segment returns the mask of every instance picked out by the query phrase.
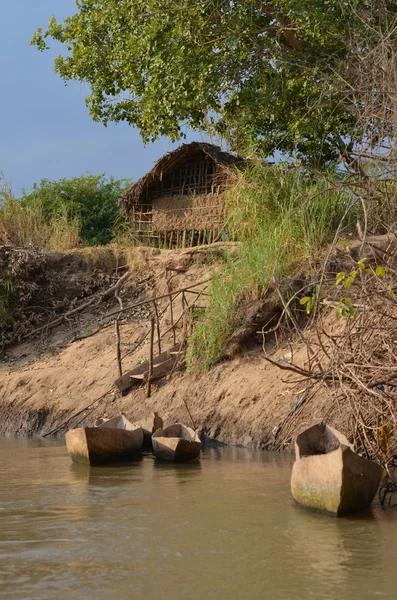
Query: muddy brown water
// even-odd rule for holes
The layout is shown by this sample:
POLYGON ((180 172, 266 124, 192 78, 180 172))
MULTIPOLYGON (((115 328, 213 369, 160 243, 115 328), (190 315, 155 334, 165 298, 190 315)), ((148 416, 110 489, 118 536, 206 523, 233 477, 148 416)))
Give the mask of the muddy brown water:
POLYGON ((150 455, 133 465, 93 468, 71 464, 62 441, 54 441, 0 438, 0 597, 10 600, 92 599, 221 600, 279 599, 288 600, 397 598, 397 511, 384 511, 377 505, 366 515, 342 520, 307 512, 294 505, 289 492, 292 457, 232 448, 206 449, 199 464, 183 465, 164 465, 156 463, 150 455))

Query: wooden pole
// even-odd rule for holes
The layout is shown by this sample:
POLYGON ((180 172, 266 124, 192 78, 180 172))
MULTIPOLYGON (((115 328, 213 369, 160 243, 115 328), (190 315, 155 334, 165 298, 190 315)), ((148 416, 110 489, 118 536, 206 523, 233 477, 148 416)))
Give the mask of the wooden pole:
POLYGON ((182 248, 184 249, 186 244, 186 228, 183 232, 182 244, 182 248))
POLYGON ((120 332, 119 319, 121 315, 118 315, 115 322, 116 336, 117 340, 116 345, 116 350, 118 369, 119 376, 120 378, 123 374, 122 368, 121 349, 121 345, 120 332))
POLYGON ((158 310, 156 301, 153 302, 153 303, 156 316, 157 337, 158 347, 158 353, 160 356, 161 352, 161 341, 160 328, 160 324, 158 310))
POLYGON ((170 307, 170 317, 171 325, 173 333, 173 342, 175 346, 176 344, 176 336, 174 323, 173 304, 173 297, 172 293, 170 289, 170 285, 168 279, 167 280, 167 288, 169 293, 170 307))
POLYGON ((173 334, 173 342, 175 346, 176 344, 176 335, 174 323, 173 306, 173 298, 171 294, 170 295, 170 313, 171 323, 173 334))
POLYGON ((186 400, 184 396, 184 395, 182 396, 184 404, 186 408, 192 422, 194 431, 198 430, 197 429, 197 427, 190 410, 186 400))
POLYGON ((182 307, 184 311, 187 306, 188 308, 188 301, 187 303, 185 292, 182 292, 182 307))
POLYGON ((147 397, 150 398, 151 396, 151 387, 153 372, 153 352, 154 336, 154 332, 155 320, 152 316, 151 321, 150 344, 149 367, 147 386, 147 397))
MULTIPOLYGON (((122 366, 121 349, 121 345, 120 326, 119 321, 122 316, 120 312, 117 316, 115 323, 116 337, 116 353, 118 368, 119 377, 123 376, 122 366)), ((122 299, 119 293, 120 290, 116 288, 114 293, 117 300, 119 304, 121 310, 124 308, 122 299)))

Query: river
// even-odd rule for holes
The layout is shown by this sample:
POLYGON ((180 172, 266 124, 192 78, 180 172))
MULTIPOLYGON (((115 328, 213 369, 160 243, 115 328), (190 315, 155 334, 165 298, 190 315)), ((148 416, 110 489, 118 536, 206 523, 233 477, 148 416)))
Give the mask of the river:
POLYGON ((159 465, 150 455, 132 465, 91 468, 71 463, 62 440, 56 441, 0 438, 0 597, 9 600, 49 600, 62 598, 81 600, 145 599, 166 600, 248 600, 255 599, 276 600, 397 598, 397 512, 376 506, 365 516, 339 519, 308 512, 295 505, 290 496, 289 485, 292 457, 233 448, 212 448, 204 451, 200 463, 187 465, 159 465))

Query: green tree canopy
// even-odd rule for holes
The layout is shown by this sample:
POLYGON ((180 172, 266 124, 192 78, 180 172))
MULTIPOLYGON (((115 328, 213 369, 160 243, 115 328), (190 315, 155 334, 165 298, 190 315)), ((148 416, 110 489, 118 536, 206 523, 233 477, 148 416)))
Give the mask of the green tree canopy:
POLYGON ((53 17, 45 31, 38 29, 32 41, 41 51, 47 48, 46 39, 51 38, 63 44, 67 52, 56 59, 54 68, 66 82, 73 79, 89 83, 91 92, 86 101, 93 118, 105 124, 109 121, 125 121, 139 128, 144 141, 153 140, 164 134, 174 140, 180 139, 185 124, 197 129, 214 129, 225 136, 234 148, 251 138, 261 145, 264 154, 270 154, 276 149, 286 152, 296 152, 311 158, 335 159, 352 132, 355 121, 348 100, 341 95, 341 71, 345 79, 349 74, 349 43, 359 36, 362 42, 371 33, 366 23, 380 20, 377 4, 395 9, 395 2, 382 0, 223 0, 76 0, 78 11, 60 23, 53 17))
POLYGON ((40 204, 44 218, 49 221, 54 214, 65 210, 71 219, 78 217, 81 222, 81 234, 82 242, 89 245, 101 245, 109 243, 113 236, 113 227, 120 214, 118 202, 126 187, 131 183, 127 180, 117 180, 112 177, 106 179, 104 175, 87 175, 70 179, 61 179, 57 181, 41 180, 39 184, 34 184, 32 191, 23 193, 20 202, 27 204, 40 204))

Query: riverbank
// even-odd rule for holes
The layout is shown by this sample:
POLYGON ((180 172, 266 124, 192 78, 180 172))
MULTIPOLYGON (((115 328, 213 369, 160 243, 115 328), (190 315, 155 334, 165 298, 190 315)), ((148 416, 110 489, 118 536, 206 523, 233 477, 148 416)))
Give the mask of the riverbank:
MULTIPOLYGON (((228 359, 213 366, 208 372, 188 374, 179 368, 153 385, 153 395, 147 399, 146 386, 136 387, 122 397, 113 384, 118 376, 117 343, 113 314, 119 305, 117 298, 113 297, 102 305, 74 315, 34 337, 8 347, 0 368, 0 433, 16 435, 47 435, 54 432, 61 436, 67 428, 79 425, 90 425, 100 416, 110 417, 123 411, 131 421, 138 420, 157 410, 166 422, 182 421, 191 424, 185 401, 202 437, 219 443, 266 449, 290 450, 292 441, 299 429, 324 419, 349 436, 346 413, 333 403, 327 387, 319 386, 314 392, 310 383, 296 382, 296 374, 279 368, 291 362, 304 366, 307 359, 307 347, 298 336, 291 334, 277 341, 272 338, 266 346, 266 352, 273 362, 266 361, 261 338, 256 332, 275 309, 274 303, 253 303, 246 309, 247 321, 228 345, 228 359)), ((146 251, 120 293, 124 306, 142 303, 139 307, 125 313, 119 321, 122 363, 124 373, 147 360, 149 353, 149 322, 153 312, 148 299, 164 296, 158 302, 161 331, 166 333, 162 340, 163 350, 173 346, 173 332, 168 330, 174 321, 177 340, 183 333, 183 318, 184 302, 192 302, 198 310, 204 310, 207 301, 207 279, 222 266, 222 249, 218 247, 191 252, 146 251), (171 313, 167 292, 198 284, 193 293, 175 299, 171 313)), ((74 272, 74 280, 83 281, 84 277, 74 272)))

